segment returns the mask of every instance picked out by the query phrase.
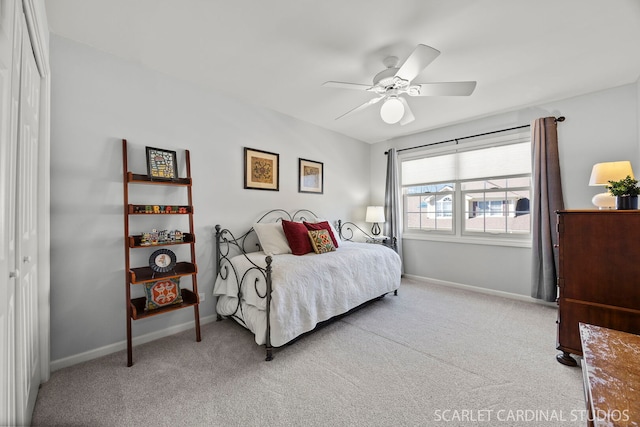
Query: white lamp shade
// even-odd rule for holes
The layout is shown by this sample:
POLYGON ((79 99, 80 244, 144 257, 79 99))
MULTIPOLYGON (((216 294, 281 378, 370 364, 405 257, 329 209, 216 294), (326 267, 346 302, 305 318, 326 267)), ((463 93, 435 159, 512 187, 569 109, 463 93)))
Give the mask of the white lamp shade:
POLYGON ((591 186, 608 185, 610 181, 616 181, 621 180, 629 176, 634 179, 634 177, 630 161, 618 161, 614 162, 597 163, 593 166, 589 184, 591 186))
POLYGON ((380 110, 381 117, 384 122, 388 124, 394 124, 399 122, 402 118, 405 112, 404 104, 396 97, 392 97, 385 100, 380 110))
POLYGON ((368 206, 367 208, 365 221, 371 223, 381 223, 385 222, 384 210, 384 206, 368 206))

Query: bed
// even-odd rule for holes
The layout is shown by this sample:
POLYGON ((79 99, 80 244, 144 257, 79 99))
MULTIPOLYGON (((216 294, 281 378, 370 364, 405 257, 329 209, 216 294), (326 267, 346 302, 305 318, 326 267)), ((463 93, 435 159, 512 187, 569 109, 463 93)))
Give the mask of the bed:
POLYGON ((355 242, 357 233, 361 233, 365 239, 372 237, 351 222, 339 223, 338 229, 309 210, 299 210, 291 214, 279 208, 266 213, 246 232, 236 237, 231 231, 216 224, 216 278, 213 294, 217 298, 216 309, 218 320, 229 316, 252 332, 258 345, 265 345, 267 362, 273 358, 273 349, 287 344, 323 323, 344 315, 365 304, 393 292, 397 295, 401 276, 400 257, 390 245, 355 242), (306 254, 299 246, 309 240, 314 250, 306 254), (299 242, 293 236, 292 229, 299 233, 299 242))

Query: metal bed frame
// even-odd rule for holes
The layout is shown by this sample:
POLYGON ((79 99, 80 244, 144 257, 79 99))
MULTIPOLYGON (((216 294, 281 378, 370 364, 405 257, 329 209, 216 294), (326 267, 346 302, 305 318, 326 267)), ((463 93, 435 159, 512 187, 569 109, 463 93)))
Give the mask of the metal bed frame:
MULTIPOLYGON (((256 278, 253 284, 256 294, 261 298, 266 298, 266 334, 265 339, 266 361, 271 361, 273 357, 273 347, 271 343, 271 333, 270 317, 272 293, 272 268, 271 264, 273 260, 271 256, 265 256, 266 267, 262 267, 254 263, 246 254, 261 249, 255 231, 253 227, 237 238, 229 229, 224 229, 219 225, 215 225, 216 277, 227 278, 229 274, 234 274, 238 285, 238 302, 233 314, 225 317, 232 317, 239 323, 249 329, 243 319, 242 296, 244 286, 251 286, 245 280, 249 272, 256 271, 266 282, 266 289, 264 294, 260 293, 258 287, 260 277, 256 278), (242 274, 229 260, 237 255, 243 255, 252 266, 242 274), (254 244, 256 250, 249 250, 254 244)), ((311 211, 306 209, 300 209, 291 214, 283 209, 273 209, 261 216, 256 222, 276 222, 284 220, 295 221, 318 221, 319 217, 311 211)), ((347 241, 352 241, 360 232, 366 240, 374 237, 370 235, 357 225, 351 222, 343 222, 338 220, 338 232, 341 239, 347 241)), ((390 243, 383 243, 396 251, 396 240, 392 239, 390 243)), ((217 321, 223 320, 223 315, 217 314, 217 321)), ((384 297, 385 294, 373 300, 384 297)), ((397 295, 396 289, 393 295, 397 295)))

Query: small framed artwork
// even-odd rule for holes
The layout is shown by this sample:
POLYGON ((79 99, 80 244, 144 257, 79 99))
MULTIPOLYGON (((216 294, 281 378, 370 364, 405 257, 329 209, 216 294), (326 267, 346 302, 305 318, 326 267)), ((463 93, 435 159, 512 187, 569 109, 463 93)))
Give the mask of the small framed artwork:
POLYGON ((163 180, 173 180, 178 178, 177 173, 177 159, 176 152, 152 147, 146 147, 147 171, 148 177, 152 179, 163 180))
POLYGON ((244 147, 244 160, 245 164, 244 173, 244 189, 254 189, 279 191, 279 154, 244 147))
POLYGON ((323 194, 323 163, 299 158, 299 192, 304 193, 312 193, 323 194))

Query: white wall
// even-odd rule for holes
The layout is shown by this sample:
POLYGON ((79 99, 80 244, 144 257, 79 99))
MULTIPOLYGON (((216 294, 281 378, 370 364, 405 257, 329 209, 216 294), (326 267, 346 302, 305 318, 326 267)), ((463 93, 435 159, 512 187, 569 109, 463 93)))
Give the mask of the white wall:
MULTIPOLYGON (((593 164, 605 161, 630 160, 636 175, 640 174, 640 151, 639 134, 640 116, 638 101, 640 89, 636 83, 607 90, 455 125, 376 144, 371 149, 372 193, 372 203, 383 202, 386 157, 383 153, 390 147, 404 148, 528 124, 534 119, 549 116, 566 116, 566 121, 558 124, 559 150, 565 207, 569 209, 592 208, 591 198, 603 189, 587 186, 593 164)), ((531 250, 526 248, 474 245, 404 239, 405 270, 407 274, 527 296, 530 295, 531 250)))
MULTIPOLYGON (((638 106, 640 83, 481 119, 371 146, 258 107, 205 90, 54 35, 51 39, 52 96, 51 163, 51 359, 57 367, 124 347, 125 327, 121 138, 129 139, 131 171, 144 173, 143 146, 191 150, 200 291, 209 297, 201 307, 202 319, 215 314, 210 294, 213 282, 213 227, 217 222, 233 230, 251 223, 259 214, 273 208, 308 208, 333 220, 340 218, 362 222, 366 204, 381 204, 384 198, 385 150, 391 146, 401 148, 525 124, 538 117, 566 115, 567 121, 558 125, 566 208, 591 208, 590 198, 600 190, 586 185, 592 164, 601 161, 631 159, 636 173, 640 175, 640 112, 638 106), (243 146, 280 153, 280 192, 243 190, 241 150, 243 146), (302 194, 297 192, 297 157, 325 162, 325 195, 302 194)), ((530 249, 405 240, 404 249, 407 274, 529 296, 530 249)), ((192 321, 192 310, 181 311, 133 323, 134 336, 142 336, 192 321)))
MULTIPOLYGON (((639 157, 640 155, 640 78, 639 78, 636 83, 637 93, 636 101, 637 111, 637 120, 638 130, 637 128, 638 135, 639 157)), ((640 171, 636 172, 634 172, 634 175, 637 175, 635 179, 640 179, 640 171)), ((636 164, 640 165, 640 157, 637 158, 637 162, 636 164)))
MULTIPOLYGON (((51 165, 51 358, 55 368, 95 355, 124 348, 126 315, 125 308, 121 138, 127 139, 130 145, 129 170, 145 174, 144 146, 190 151, 193 182, 199 291, 206 293, 207 299, 201 306, 201 318, 213 315, 214 246, 213 226, 218 223, 233 230, 247 227, 263 213, 273 208, 295 209, 307 208, 329 219, 358 219, 369 200, 369 145, 322 129, 286 116, 205 90, 65 39, 51 35, 52 96, 51 165), (280 153, 280 191, 243 190, 243 150, 244 146, 280 153), (298 193, 298 157, 324 162, 325 185, 323 195, 298 193)), ((188 309, 133 322, 134 337, 193 321, 193 310, 188 309)))

